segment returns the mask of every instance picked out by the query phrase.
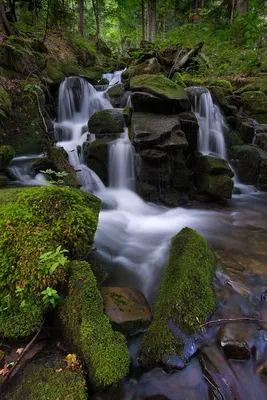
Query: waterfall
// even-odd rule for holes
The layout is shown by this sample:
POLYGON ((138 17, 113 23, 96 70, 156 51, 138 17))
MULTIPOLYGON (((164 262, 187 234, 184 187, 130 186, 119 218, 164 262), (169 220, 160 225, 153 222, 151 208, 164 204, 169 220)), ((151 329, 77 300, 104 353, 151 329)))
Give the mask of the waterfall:
POLYGON ((129 140, 128 134, 128 130, 126 127, 120 139, 118 139, 109 145, 109 186, 113 188, 126 188, 134 190, 135 188, 134 160, 134 154, 133 147, 129 140))
POLYGON ((77 172, 77 176, 82 185, 83 190, 94 193, 105 189, 104 185, 98 176, 83 163, 82 145, 87 140, 88 134, 88 130, 87 126, 88 120, 94 113, 102 110, 112 108, 111 104, 105 96, 105 93, 96 91, 94 87, 84 79, 79 77, 71 77, 66 79, 61 83, 59 93, 58 122, 54 124, 55 130, 55 137, 58 141, 57 146, 64 148, 68 154, 70 164, 77 172))
POLYGON ((186 89, 189 95, 194 97, 194 101, 192 101, 192 107, 198 121, 199 125, 198 150, 204 154, 215 153, 220 157, 226 159, 226 149, 224 137, 224 132, 227 128, 224 118, 218 106, 214 104, 209 90, 201 87, 194 87, 186 89))
POLYGON ((111 73, 103 74, 102 78, 105 78, 109 80, 109 85, 112 86, 114 85, 122 82, 122 80, 121 76, 124 70, 119 70, 121 71, 116 71, 113 73, 111 73))
POLYGON ((42 173, 36 174, 34 172, 32 165, 36 160, 40 159, 44 155, 30 155, 26 156, 22 156, 13 158, 8 168, 8 173, 17 179, 12 183, 17 184, 21 184, 24 186, 40 186, 47 185, 48 183, 45 177, 42 173))

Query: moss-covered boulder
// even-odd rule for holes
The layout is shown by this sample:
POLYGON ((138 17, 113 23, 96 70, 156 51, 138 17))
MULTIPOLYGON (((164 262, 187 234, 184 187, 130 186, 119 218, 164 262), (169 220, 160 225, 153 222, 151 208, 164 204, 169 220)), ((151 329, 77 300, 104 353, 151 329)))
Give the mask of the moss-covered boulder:
POLYGON ((108 89, 107 93, 110 101, 113 107, 116 108, 122 108, 126 106, 129 93, 130 92, 125 92, 125 89, 123 84, 116 84, 108 89))
POLYGON ((205 173, 213 175, 227 175, 231 177, 235 176, 232 170, 226 160, 223 159, 218 157, 205 155, 201 154, 197 156, 196 163, 196 169, 198 174, 205 174, 205 173))
POLYGON ((5 171, 8 166, 10 162, 13 158, 15 156, 15 152, 13 148, 11 146, 7 145, 2 145, 4 146, 0 146, 0 171, 5 171))
POLYGON ((4 88, 0 85, 0 118, 7 118, 9 115, 11 111, 11 102, 8 94, 4 88))
POLYGON ((196 185, 199 191, 217 197, 229 199, 232 197, 233 187, 234 189, 234 183, 230 176, 226 175, 216 175, 204 174, 200 175, 196 174, 196 185))
POLYGON ((67 62, 62 62, 61 65, 61 69, 63 73, 67 76, 80 76, 84 78, 90 83, 94 85, 96 85, 101 78, 104 71, 101 67, 90 67, 88 68, 82 67, 73 63, 67 62))
POLYGON ((263 79, 258 80, 257 78, 253 78, 254 81, 242 86, 238 89, 235 92, 236 95, 240 95, 246 92, 251 92, 260 91, 265 93, 266 95, 267 93, 267 81, 263 79))
POLYGON ((185 334, 194 334, 199 328, 199 321, 204 321, 214 311, 215 305, 215 298, 212 287, 212 277, 214 265, 214 257, 207 244, 206 240, 195 231, 189 228, 184 228, 177 235, 173 237, 170 255, 163 280, 161 284, 156 302, 154 317, 152 324, 149 327, 142 344, 141 357, 141 362, 146 366, 152 366, 156 364, 162 364, 164 360, 172 359, 176 354, 183 356, 183 339, 175 332, 180 330, 174 327, 178 325, 185 334))
POLYGON ((259 175, 261 159, 265 157, 265 153, 255 145, 238 145, 230 147, 229 158, 230 162, 233 166, 237 174, 237 176, 242 183, 251 184, 256 184, 259 175))
POLYGON ((65 338, 69 341, 71 340, 77 351, 83 358, 87 366, 90 379, 94 387, 100 388, 108 386, 115 383, 128 374, 129 364, 129 355, 125 337, 121 333, 113 331, 107 316, 103 313, 103 301, 100 292, 98 291, 95 278, 88 263, 84 262, 73 262, 71 265, 71 272, 70 276, 67 296, 63 301, 60 308, 60 317, 65 338))
POLYGON ((258 119, 262 123, 267 123, 267 96, 264 92, 260 91, 249 91, 242 94, 241 95, 242 100, 243 98, 244 104, 244 111, 250 116, 252 116, 258 119))
POLYGON ((15 390, 9 397, 10 400, 19 400, 23 399, 28 400, 37 400, 35 399, 44 400, 88 400, 86 385, 86 381, 82 371, 78 369, 73 370, 69 369, 65 369, 64 363, 58 364, 56 368, 49 365, 43 365, 35 363, 26 367, 20 377, 15 390))
POLYGON ((123 109, 107 109, 95 113, 88 121, 88 126, 89 132, 97 135, 102 137, 106 135, 114 135, 122 133, 124 129, 124 124, 123 109))
POLYGON ((61 65, 59 61, 55 58, 51 57, 48 57, 46 63, 46 67, 44 71, 44 72, 47 76, 47 77, 53 81, 61 81, 64 77, 64 75, 61 69, 61 65))
POLYGON ((154 75, 147 75, 140 75, 133 77, 130 81, 130 85, 132 93, 132 102, 134 111, 138 111, 164 113, 172 114, 191 110, 190 109, 190 103, 186 92, 183 87, 178 86, 176 83, 166 78, 162 74, 154 75))
MULTIPOLYGON (((85 257, 93 242, 100 209, 100 200, 91 195, 76 189, 52 187, 47 187, 24 189, 13 191, 3 190, 4 202, 0 207, 0 286, 1 293, 0 302, 0 337, 11 338, 22 337, 32 334, 39 326, 48 307, 43 300, 42 291, 50 287, 56 290, 59 283, 63 282, 68 270, 67 264, 59 264, 56 269, 51 272, 40 259, 41 255, 50 251, 54 253, 58 247, 68 250, 68 257, 72 259, 85 257), (15 200, 10 196, 10 192, 15 195, 15 200), (11 203, 7 202, 11 199, 11 203)), ((2 191, 0 189, 0 199, 2 191)))
POLYGON ((152 57, 154 58, 149 59, 142 63, 135 66, 132 66, 125 71, 123 73, 123 79, 130 79, 137 75, 152 74, 156 74, 160 72, 161 70, 161 66, 158 61, 156 57, 152 57))

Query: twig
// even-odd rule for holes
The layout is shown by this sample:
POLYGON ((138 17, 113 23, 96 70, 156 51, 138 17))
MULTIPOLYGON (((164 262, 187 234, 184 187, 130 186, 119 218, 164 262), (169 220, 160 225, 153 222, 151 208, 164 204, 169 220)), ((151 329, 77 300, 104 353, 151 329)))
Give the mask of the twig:
POLYGON ((42 121, 43 125, 43 126, 45 133, 49 138, 50 139, 48 127, 47 126, 42 112, 39 99, 37 94, 36 93, 36 98, 38 107, 38 111, 42 121))
POLYGON ((242 317, 240 318, 230 318, 213 320, 206 322, 200 324, 200 327, 204 327, 212 324, 219 323, 235 322, 250 321, 261 323, 266 323, 267 325, 267 321, 265 320, 249 317, 242 317))
POLYGON ((18 358, 13 365, 6 376, 5 380, 3 384, 5 385, 10 377, 11 375, 11 374, 17 366, 20 361, 23 357, 24 355, 28 350, 34 342, 40 333, 43 327, 45 320, 46 319, 44 319, 39 329, 35 335, 32 339, 27 345, 19 356, 18 358))

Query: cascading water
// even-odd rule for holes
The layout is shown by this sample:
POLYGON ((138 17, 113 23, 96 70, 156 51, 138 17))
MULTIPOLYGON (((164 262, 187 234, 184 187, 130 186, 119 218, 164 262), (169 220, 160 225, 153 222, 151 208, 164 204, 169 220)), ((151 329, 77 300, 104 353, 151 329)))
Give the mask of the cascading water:
POLYGON ((198 149, 201 152, 205 154, 214 153, 223 158, 226 158, 226 149, 224 135, 224 131, 228 129, 223 116, 218 106, 214 104, 209 90, 200 87, 187 88, 187 90, 190 96, 194 97, 192 104, 193 110, 198 120, 199 126, 198 149))
POLYGON ((48 183, 45 177, 42 173, 35 174, 31 165, 37 160, 44 156, 42 155, 30 155, 26 156, 15 157, 10 164, 8 168, 9 174, 17 179, 10 182, 16 184, 20 184, 24 186, 40 186, 47 185, 48 183))
POLYGON ((122 82, 122 78, 121 77, 122 73, 124 70, 120 71, 116 71, 113 73, 111 73, 103 74, 103 78, 104 78, 108 79, 109 83, 109 86, 113 86, 114 85, 122 82))
POLYGON ((55 138, 59 140, 57 146, 62 147, 67 151, 69 158, 70 165, 77 171, 77 176, 82 185, 83 190, 94 193, 105 189, 104 185, 98 176, 83 163, 83 155, 82 144, 86 141, 88 134, 88 130, 87 126, 88 120, 94 113, 104 109, 112 108, 111 104, 105 96, 105 93, 96 91, 93 86, 83 79, 78 77, 72 77, 64 80, 60 86, 59 95, 59 104, 58 121, 55 125, 55 138))

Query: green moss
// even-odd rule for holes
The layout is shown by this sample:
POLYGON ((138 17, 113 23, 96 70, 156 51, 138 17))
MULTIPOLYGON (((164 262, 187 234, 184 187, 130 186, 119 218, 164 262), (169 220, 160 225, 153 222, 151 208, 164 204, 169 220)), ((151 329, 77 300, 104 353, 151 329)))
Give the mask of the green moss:
POLYGON ((263 93, 267 94, 267 81, 265 80, 261 80, 263 81, 258 81, 252 82, 244 86, 243 86, 237 90, 235 92, 236 95, 240 95, 246 92, 250 92, 258 91, 265 92, 263 93))
POLYGON ((8 180, 7 176, 0 174, 0 188, 5 187, 7 185, 8 181, 8 180))
POLYGON ((66 76, 79 76, 83 77, 87 80, 92 84, 97 84, 99 80, 100 80, 103 73, 104 72, 102 68, 98 67, 84 68, 72 63, 68 62, 63 62, 61 65, 61 69, 66 76))
POLYGON ((216 175, 223 174, 230 175, 228 176, 233 177, 234 175, 226 160, 217 157, 204 155, 199 155, 201 156, 197 156, 196 169, 196 170, 198 174, 203 173, 208 173, 216 175))
POLYGON ((131 89, 137 90, 139 88, 143 88, 147 91, 153 94, 163 96, 167 98, 174 99, 187 99, 187 95, 183 87, 178 86, 176 83, 163 76, 162 74, 154 75, 144 74, 146 75, 138 75, 131 79, 130 83, 131 89))
POLYGON ((16 202, 19 195, 25 188, 21 188, 8 187, 10 188, 1 189, 0 192, 0 206, 9 203, 14 203, 16 202))
MULTIPOLYGON (((54 368, 47 365, 32 364, 27 366, 23 373, 22 377, 14 394, 10 396, 10 400, 19 400, 23 399, 28 400, 75 400, 88 400, 85 379, 81 370, 73 370, 63 369, 59 372, 54 368)), ((63 364, 61 368, 65 368, 63 364)))
POLYGON ((244 144, 243 140, 242 139, 238 133, 234 131, 233 130, 230 134, 231 138, 231 141, 233 145, 240 145, 244 144))
POLYGON ((124 85, 120 84, 118 84, 108 89, 107 93, 109 96, 110 97, 119 97, 123 94, 124 90, 124 85))
POLYGON ((2 145, 4 146, 0 146, 0 171, 5 171, 8 166, 10 162, 13 158, 15 156, 15 152, 13 148, 11 146, 7 145, 2 145))
POLYGON ((234 183, 230 176, 226 175, 209 175, 207 172, 202 175, 198 174, 196 176, 196 185, 199 191, 218 197, 221 197, 229 199, 232 197, 233 187, 234 189, 234 183))
POLYGON ((121 334, 113 331, 107 316, 103 313, 103 301, 100 293, 97 288, 95 278, 89 265, 85 262, 73 262, 71 265, 71 273, 69 281, 69 292, 62 304, 60 308, 60 312, 64 334, 67 338, 71 338, 78 351, 83 357, 88 368, 90 379, 95 387, 104 387, 115 383, 128 374, 129 364, 129 356, 125 337, 121 334))
POLYGON ((205 85, 209 87, 210 86, 221 87, 227 90, 228 91, 230 90, 232 93, 233 89, 233 88, 230 82, 226 80, 215 78, 211 78, 206 80, 205 81, 205 85))
POLYGON ((245 104, 244 105, 244 111, 253 116, 254 115, 256 114, 267 113, 267 95, 264 93, 260 91, 248 91, 242 94, 241 95, 241 99, 242 98, 245 104))
POLYGON ((172 357, 175 352, 181 354, 183 346, 183 341, 172 333, 169 327, 168 321, 171 320, 176 324, 187 334, 195 333, 199 327, 199 321, 204 321, 210 313, 214 312, 215 304, 215 298, 211 284, 214 265, 214 257, 212 253, 209 249, 205 239, 195 231, 189 228, 185 228, 172 238, 171 250, 165 274, 157 298, 153 322, 148 329, 142 344, 141 359, 142 363, 146 365, 151 365, 161 362, 164 356, 172 357))
POLYGON ((117 109, 107 109, 95 113, 88 121, 88 128, 91 133, 101 134, 104 133, 119 133, 123 132, 124 126, 123 114, 123 110, 117 109))
POLYGON ((64 75, 61 69, 61 68, 60 64, 58 60, 52 57, 48 57, 47 60, 46 67, 44 71, 48 77, 49 78, 54 81, 59 81, 63 79, 64 77, 64 75))
POLYGON ((2 86, 0 84, 0 118, 7 118, 9 115, 11 111, 11 102, 8 94, 2 86))
MULTIPOLYGON (((54 288, 63 281, 67 271, 67 265, 58 267, 52 275, 45 271, 39 259, 40 255, 48 251, 54 251, 59 246, 69 251, 68 255, 70 259, 85 257, 90 247, 93 243, 94 234, 97 226, 100 207, 100 200, 91 195, 76 189, 52 187, 46 187, 25 189, 14 193, 17 201, 0 206, 0 290, 10 296, 10 306, 1 308, 0 336, 10 338, 30 334, 29 329, 23 328, 23 323, 18 323, 23 316, 17 315, 18 307, 16 301, 20 300, 21 307, 25 307, 23 312, 36 315, 37 321, 40 322, 40 313, 33 311, 33 301, 28 302, 28 298, 34 296, 38 308, 40 304, 41 291, 50 286, 54 288), (17 323, 16 328, 9 325, 10 314, 17 323), (18 287, 22 289, 17 300, 15 291, 18 287)), ((4 204, 10 197, 10 192, 4 191, 4 204)), ((38 322, 32 324, 33 333, 38 322)))

